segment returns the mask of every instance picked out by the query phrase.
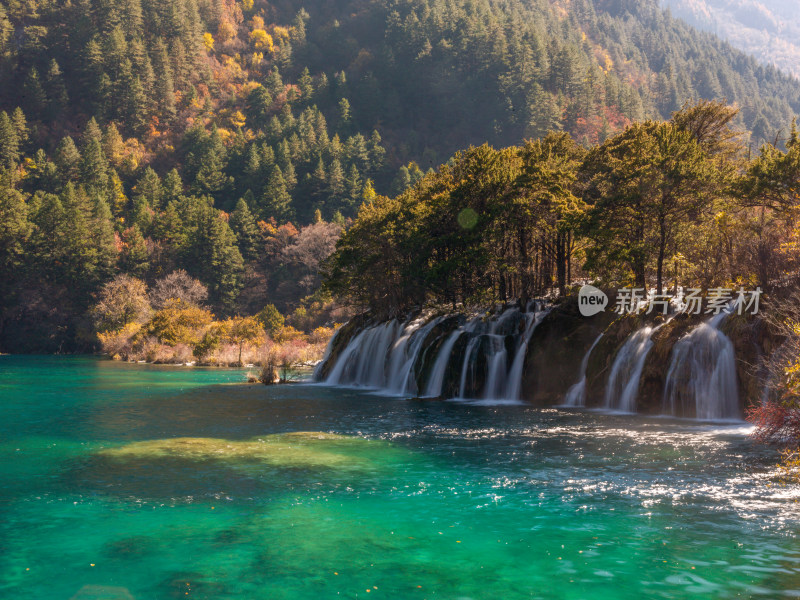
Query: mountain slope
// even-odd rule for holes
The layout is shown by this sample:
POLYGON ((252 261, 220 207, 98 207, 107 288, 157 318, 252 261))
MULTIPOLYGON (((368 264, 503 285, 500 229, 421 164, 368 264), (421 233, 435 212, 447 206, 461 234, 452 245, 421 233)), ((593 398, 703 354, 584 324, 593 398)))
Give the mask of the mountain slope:
POLYGON ((673 14, 700 29, 712 32, 766 64, 771 64, 800 78, 800 23, 797 18, 800 13, 800 0, 664 0, 664 5, 669 7, 673 14))

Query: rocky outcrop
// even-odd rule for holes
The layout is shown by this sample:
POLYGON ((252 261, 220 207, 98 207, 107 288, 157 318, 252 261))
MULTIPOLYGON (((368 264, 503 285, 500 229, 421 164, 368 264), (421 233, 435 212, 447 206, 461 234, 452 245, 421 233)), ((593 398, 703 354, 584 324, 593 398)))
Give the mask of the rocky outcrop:
POLYGON ((523 398, 536 405, 543 406, 561 403, 568 389, 576 381, 583 358, 598 336, 616 317, 615 313, 605 312, 586 318, 579 313, 577 297, 570 297, 557 305, 546 315, 534 332, 529 343, 522 383, 523 398))
MULTIPOLYGON (((441 381, 440 395, 445 398, 460 397, 473 398, 492 397, 490 378, 496 382, 498 369, 510 375, 513 361, 524 356, 521 384, 515 389, 521 390, 521 399, 538 406, 549 406, 562 403, 570 387, 578 381, 582 361, 594 344, 586 365, 585 398, 587 407, 603 405, 610 372, 619 351, 633 333, 647 326, 654 328, 639 379, 636 406, 638 412, 660 414, 665 412, 665 386, 677 343, 710 319, 707 315, 677 315, 671 318, 660 315, 635 314, 621 316, 610 309, 588 318, 580 314, 577 297, 570 297, 539 313, 516 309, 512 306, 500 307, 485 315, 418 313, 403 324, 395 322, 397 342, 384 344, 388 349, 384 362, 388 382, 390 372, 405 360, 411 365, 405 393, 423 395, 443 347, 447 347, 448 358, 437 362, 434 388, 441 381), (406 357, 389 355, 405 347, 406 357)), ((754 316, 730 315, 717 327, 729 339, 735 350, 740 409, 760 399, 763 386, 763 361, 779 343, 763 320, 754 316)), ((332 340, 328 358, 317 371, 317 378, 324 380, 349 343, 362 331, 382 324, 364 313, 348 322, 332 340)), ((512 387, 506 383, 505 390, 513 396, 512 387)), ((677 385, 673 377, 671 391, 677 385)))

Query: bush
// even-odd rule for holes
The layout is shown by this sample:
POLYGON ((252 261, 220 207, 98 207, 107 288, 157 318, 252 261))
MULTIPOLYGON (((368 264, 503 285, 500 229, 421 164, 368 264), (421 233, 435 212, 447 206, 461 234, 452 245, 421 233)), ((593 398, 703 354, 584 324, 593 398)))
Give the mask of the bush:
POLYGON ((291 326, 285 326, 272 334, 273 340, 281 344, 291 341, 304 339, 305 335, 304 333, 291 326))
POLYGON ((316 327, 312 332, 309 337, 310 343, 315 344, 327 344, 333 334, 335 330, 334 328, 320 327, 316 327))
POLYGON ((187 304, 180 300, 169 300, 164 308, 155 313, 146 326, 146 330, 150 335, 154 336, 162 343, 172 346, 183 344, 194 347, 200 342, 203 330, 213 322, 213 316, 210 312, 199 307, 187 304))
POLYGON ((129 323, 117 331, 110 331, 98 333, 98 337, 100 341, 103 352, 108 354, 113 358, 127 358, 132 341, 136 335, 141 330, 141 326, 137 323, 129 323))

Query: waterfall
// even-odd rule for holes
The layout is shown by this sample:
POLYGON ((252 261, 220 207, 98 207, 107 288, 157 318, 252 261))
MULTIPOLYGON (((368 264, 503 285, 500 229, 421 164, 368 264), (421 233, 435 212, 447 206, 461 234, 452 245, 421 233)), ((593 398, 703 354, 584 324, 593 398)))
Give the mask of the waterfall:
POLYGON ((534 331, 542 320, 548 313, 550 309, 541 310, 542 307, 535 301, 533 301, 534 313, 529 312, 525 314, 526 321, 526 325, 523 339, 517 349, 508 378, 509 387, 506 396, 511 399, 521 400, 522 377, 529 343, 534 331), (539 308, 539 312, 535 311, 539 308))
POLYGON ((507 352, 505 344, 505 336, 490 334, 487 337, 490 347, 487 368, 487 378, 484 386, 483 399, 501 399, 505 398, 505 385, 507 382, 507 352))
POLYGON ((422 345, 428 334, 433 328, 441 322, 442 318, 440 317, 431 321, 420 329, 417 325, 412 333, 408 335, 403 345, 403 349, 405 360, 399 369, 391 371, 392 377, 389 387, 390 392, 398 394, 417 394, 418 391, 415 378, 413 375, 413 368, 417 361, 422 345))
POLYGON ((320 379, 323 366, 329 359, 336 340, 343 328, 341 327, 335 330, 327 345, 323 357, 314 368, 312 376, 313 380, 318 380, 320 379))
POLYGON ((451 366, 453 352, 461 337, 466 335, 464 352, 461 360, 457 396, 464 399, 505 400, 518 400, 521 395, 521 383, 528 343, 536 327, 547 312, 538 301, 532 301, 526 308, 534 312, 522 312, 514 306, 488 319, 476 316, 447 334, 436 353, 422 391, 417 388, 417 377, 421 370, 421 357, 429 354, 423 351, 432 343, 430 334, 446 317, 431 319, 422 317, 402 323, 395 320, 369 326, 358 332, 335 359, 323 383, 370 388, 398 395, 416 395, 421 393, 428 397, 438 397, 442 395, 448 370, 451 366))
POLYGON ((603 336, 604 334, 601 332, 582 359, 578 381, 570 387, 566 394, 563 406, 577 407, 581 407, 585 406, 586 400, 586 375, 589 359, 592 352, 603 336))
POLYGON ((617 353, 607 384, 604 405, 607 409, 629 413, 636 412, 636 400, 641 376, 647 355, 653 344, 651 337, 662 325, 656 327, 646 326, 641 328, 630 335, 617 353))
MULTIPOLYGON (((481 344, 481 337, 477 335, 470 339, 467 345, 462 366, 461 375, 458 393, 458 397, 462 398, 466 398, 465 392, 467 389, 467 376, 470 371, 474 371, 475 366, 475 361, 471 358, 475 353, 475 349, 481 344)), ((474 372, 473 373, 473 380, 474 378, 474 372)))
POLYGON ((400 326, 397 321, 393 320, 363 330, 349 343, 325 381, 335 385, 356 385, 379 388, 384 384, 385 374, 385 362, 388 352, 400 326))
POLYGON ((448 366, 453 348, 460 337, 465 331, 458 329, 451 333, 442 345, 438 352, 427 383, 424 393, 425 397, 440 397, 442 394, 442 388, 447 367, 448 366))
POLYGON ((676 416, 691 416, 703 420, 713 420, 740 419, 734 344, 718 329, 729 313, 724 311, 694 329, 676 343, 672 351, 672 357, 665 384, 663 403, 664 413, 676 416))

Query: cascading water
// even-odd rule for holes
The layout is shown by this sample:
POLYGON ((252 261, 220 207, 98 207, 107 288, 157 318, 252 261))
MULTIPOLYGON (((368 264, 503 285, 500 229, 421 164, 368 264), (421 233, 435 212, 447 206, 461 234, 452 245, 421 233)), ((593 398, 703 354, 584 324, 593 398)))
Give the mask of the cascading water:
POLYGON ((424 392, 425 397, 440 397, 442 393, 442 388, 444 381, 445 373, 450 360, 453 348, 464 331, 459 328, 451 333, 443 344, 438 352, 427 383, 424 392))
POLYGON ((416 379, 412 376, 414 366, 416 362, 423 343, 430 331, 441 322, 442 318, 436 318, 420 328, 416 328, 407 338, 403 346, 403 355, 405 359, 401 367, 397 370, 391 370, 392 378, 390 382, 389 391, 398 394, 414 394, 418 393, 416 379))
POLYGON ((508 377, 508 386, 507 397, 511 399, 521 400, 522 378, 529 342, 536 328, 545 316, 549 313, 549 309, 544 309, 537 301, 533 301, 533 312, 525 313, 526 325, 523 339, 517 349, 508 377))
POLYGON ((385 374, 385 363, 388 352, 400 326, 397 321, 393 320, 382 324, 364 329, 350 342, 338 360, 325 381, 333 385, 356 385, 379 388, 384 384, 385 374))
POLYGON ((507 382, 507 352, 505 344, 505 336, 490 334, 487 337, 490 355, 487 358, 487 376, 483 394, 483 399, 501 399, 505 398, 505 389, 507 382))
MULTIPOLYGON (((522 373, 528 343, 535 328, 546 313, 538 303, 534 302, 526 307, 534 312, 521 312, 516 308, 510 308, 493 318, 486 320, 476 316, 449 333, 437 351, 422 392, 426 397, 438 397, 443 394, 446 376, 456 345, 463 336, 468 336, 460 366, 457 397, 466 399, 517 400, 520 396, 522 373), (512 346, 514 359, 509 367, 512 346)), ((402 324, 395 320, 368 327, 356 334, 336 359, 324 381, 333 385, 348 385, 369 387, 400 395, 418 395, 416 372, 420 371, 419 361, 431 332, 445 317, 431 319, 421 318, 402 324)))
POLYGON ((655 326, 644 326, 630 335, 617 353, 608 381, 606 388, 604 405, 606 409, 628 413, 636 412, 636 402, 640 380, 647 355, 653 346, 652 335, 663 325, 655 326))
POLYGON ((368 327, 361 331, 349 342, 324 381, 329 384, 372 388, 398 394, 417 394, 416 383, 412 373, 422 345, 428 333, 440 322, 441 318, 433 319, 427 323, 421 318, 402 324, 395 320, 368 327))
POLYGON ((691 416, 703 420, 741 420, 739 405, 735 356, 733 344, 719 329, 728 314, 723 311, 697 327, 677 342, 672 351, 672 357, 665 384, 663 403, 664 413, 676 416, 691 416))
POLYGON ((581 407, 585 406, 586 398, 586 375, 589 359, 595 347, 600 341, 604 334, 600 333, 584 356, 582 360, 580 369, 579 380, 569 388, 562 406, 577 407, 581 407))

